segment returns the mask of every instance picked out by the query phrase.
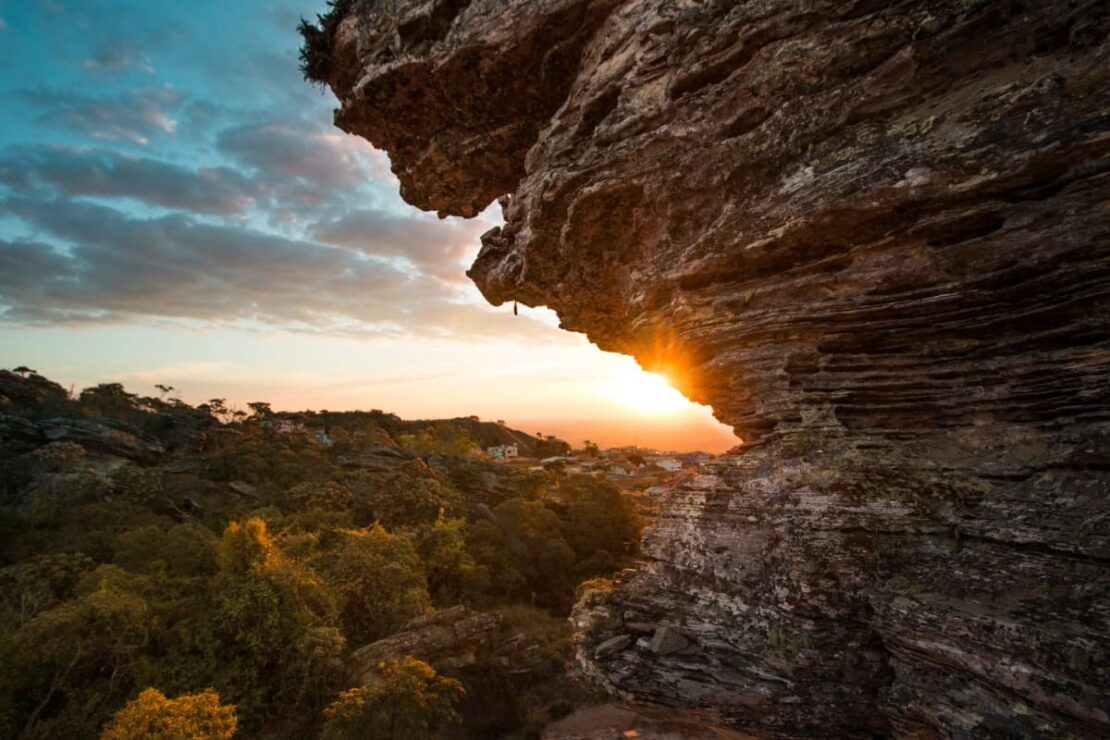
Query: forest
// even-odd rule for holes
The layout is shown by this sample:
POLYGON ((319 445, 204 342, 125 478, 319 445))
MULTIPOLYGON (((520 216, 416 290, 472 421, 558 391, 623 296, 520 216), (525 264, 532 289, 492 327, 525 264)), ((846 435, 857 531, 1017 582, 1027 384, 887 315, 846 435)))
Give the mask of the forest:
MULTIPOLYGON (((580 690, 569 676, 570 628, 567 619, 579 583, 627 568, 637 556, 641 518, 632 500, 605 480, 485 461, 468 421, 404 422, 385 412, 299 414, 295 425, 261 401, 238 413, 220 399, 191 407, 163 386, 155 397, 132 394, 119 384, 103 384, 74 393, 24 367, 0 375, 0 738, 268 737, 535 737, 543 724, 570 711, 580 690), (494 626, 461 654, 427 660, 390 649, 443 615, 459 615, 494 626)), ((512 431, 537 445, 563 444, 512 431)))

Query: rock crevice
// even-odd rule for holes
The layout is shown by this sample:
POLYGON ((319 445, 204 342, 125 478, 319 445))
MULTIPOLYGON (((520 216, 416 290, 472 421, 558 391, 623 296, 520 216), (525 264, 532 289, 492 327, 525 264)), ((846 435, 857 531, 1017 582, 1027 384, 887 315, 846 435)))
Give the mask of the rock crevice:
POLYGON ((1099 2, 748 0, 420 0, 386 11, 380 3, 357 5, 336 32, 330 83, 341 103, 336 124, 388 151, 408 202, 443 213, 472 216, 500 197, 506 225, 487 234, 470 275, 489 301, 552 306, 565 327, 671 375, 690 398, 710 404, 747 444, 668 495, 645 543, 652 561, 578 607, 581 670, 623 698, 697 710, 713 721, 778 735, 894 734, 912 736, 1105 735, 1110 732, 1110 527, 1110 76, 1108 7, 1099 2), (662 625, 688 643, 678 651, 650 649, 662 625))

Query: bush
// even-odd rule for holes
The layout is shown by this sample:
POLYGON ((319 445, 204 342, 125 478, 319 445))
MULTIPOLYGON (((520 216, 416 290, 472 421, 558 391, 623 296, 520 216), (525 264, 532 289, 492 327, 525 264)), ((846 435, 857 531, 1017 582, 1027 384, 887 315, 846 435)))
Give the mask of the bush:
POLYGON ((326 720, 322 737, 326 740, 343 740, 360 737, 387 740, 429 740, 442 737, 445 726, 461 721, 454 707, 463 693, 462 685, 454 679, 441 677, 425 662, 406 656, 400 660, 381 664, 371 685, 351 689, 342 693, 324 712, 326 720))
POLYGON ((328 10, 323 14, 318 14, 316 24, 301 18, 297 29, 304 41, 299 53, 300 68, 306 80, 320 85, 326 85, 331 75, 331 51, 335 34, 339 25, 355 6, 357 0, 328 0, 328 10))
POLYGON ((102 733, 101 740, 227 740, 234 735, 237 723, 234 705, 221 705, 218 693, 211 689, 195 694, 186 694, 170 700, 156 689, 148 688, 122 709, 118 711, 102 733))

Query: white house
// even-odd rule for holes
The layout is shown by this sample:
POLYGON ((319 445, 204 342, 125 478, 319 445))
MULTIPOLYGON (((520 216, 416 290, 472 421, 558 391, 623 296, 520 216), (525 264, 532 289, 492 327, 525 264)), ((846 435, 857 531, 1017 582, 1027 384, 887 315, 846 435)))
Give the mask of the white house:
POLYGON ((519 457, 519 449, 516 443, 505 445, 488 447, 486 451, 490 458, 497 460, 505 460, 519 457))

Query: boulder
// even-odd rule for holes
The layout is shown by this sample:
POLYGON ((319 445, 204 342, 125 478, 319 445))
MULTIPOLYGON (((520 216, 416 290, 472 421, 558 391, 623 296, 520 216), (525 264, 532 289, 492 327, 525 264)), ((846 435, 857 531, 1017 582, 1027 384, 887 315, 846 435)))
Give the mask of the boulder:
POLYGON ((594 658, 601 659, 624 650, 632 644, 632 636, 627 634, 622 634, 608 639, 597 645, 594 649, 594 658))
POLYGON ((681 651, 690 646, 690 641, 678 631, 666 625, 661 625, 656 629, 649 642, 648 648, 657 655, 667 655, 681 651))
POLYGON ((499 612, 474 612, 463 606, 457 606, 418 617, 408 622, 395 634, 355 650, 351 657, 356 675, 362 676, 365 681, 372 681, 379 663, 411 656, 429 663, 438 669, 457 669, 474 663, 476 659, 475 651, 484 645, 488 645, 501 626, 503 619, 499 612))
POLYGON ((375 472, 389 472, 397 469, 414 458, 414 456, 400 448, 386 445, 370 445, 356 454, 338 456, 337 461, 340 466, 348 468, 367 470, 375 472))

